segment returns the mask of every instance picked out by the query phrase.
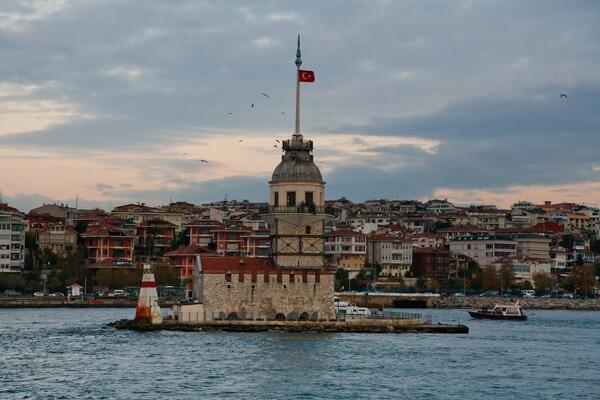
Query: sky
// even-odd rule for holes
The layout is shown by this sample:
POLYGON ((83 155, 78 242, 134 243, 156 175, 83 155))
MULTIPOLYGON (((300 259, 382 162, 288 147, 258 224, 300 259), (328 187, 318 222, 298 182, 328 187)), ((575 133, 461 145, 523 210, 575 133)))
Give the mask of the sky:
POLYGON ((596 1, 325 1, 205 1, 19 0, 0 2, 0 183, 4 201, 25 211, 46 202, 62 202, 83 207, 108 207, 133 201, 157 205, 175 201, 204 202, 228 199, 266 201, 269 177, 282 155, 275 141, 290 137, 294 124, 296 36, 301 33, 303 68, 316 72, 316 83, 302 85, 301 132, 315 143, 315 159, 326 181, 326 198, 345 196, 357 202, 374 198, 415 199, 446 198, 458 204, 496 204, 504 208, 516 201, 571 201, 600 206, 600 3, 596 1))

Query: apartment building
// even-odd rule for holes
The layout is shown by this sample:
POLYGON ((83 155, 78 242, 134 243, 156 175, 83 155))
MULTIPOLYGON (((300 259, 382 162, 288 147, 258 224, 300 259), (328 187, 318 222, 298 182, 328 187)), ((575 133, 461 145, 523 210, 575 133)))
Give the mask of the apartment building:
POLYGON ((9 272, 18 273, 23 271, 24 267, 25 233, 27 222, 23 213, 5 203, 0 203, 0 272, 9 272))
POLYGON ((368 238, 367 257, 368 262, 372 264, 378 264, 382 266, 381 274, 388 276, 403 277, 410 270, 412 263, 412 240, 388 233, 376 234, 368 238))
POLYGON ((348 271, 351 277, 356 276, 365 266, 367 247, 367 235, 350 229, 338 229, 328 233, 325 238, 325 252, 326 260, 328 265, 337 268, 342 268, 348 271))
POLYGON ((46 227, 38 231, 36 236, 38 247, 42 251, 47 249, 60 256, 65 256, 70 251, 74 251, 77 246, 78 233, 72 228, 63 224, 55 224, 48 224, 46 227))
POLYGON ((500 258, 514 256, 517 254, 517 242, 509 237, 498 235, 468 235, 470 236, 455 237, 449 241, 450 249, 451 253, 458 253, 469 257, 478 263, 481 267, 485 267, 491 265, 491 263, 500 258))
POLYGON ((81 236, 84 240, 84 245, 86 249, 88 264, 92 265, 100 263, 131 265, 133 261, 134 251, 134 245, 136 238, 135 231, 123 228, 121 224, 122 221, 113 217, 109 217, 89 224, 86 230, 81 236))

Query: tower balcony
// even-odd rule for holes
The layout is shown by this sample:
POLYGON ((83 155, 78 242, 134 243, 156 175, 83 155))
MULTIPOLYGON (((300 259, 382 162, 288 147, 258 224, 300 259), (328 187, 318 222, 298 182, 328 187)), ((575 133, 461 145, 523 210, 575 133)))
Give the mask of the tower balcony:
POLYGON ((321 214, 325 214, 325 207, 313 205, 298 205, 296 206, 274 206, 264 207, 260 209, 260 214, 321 214))

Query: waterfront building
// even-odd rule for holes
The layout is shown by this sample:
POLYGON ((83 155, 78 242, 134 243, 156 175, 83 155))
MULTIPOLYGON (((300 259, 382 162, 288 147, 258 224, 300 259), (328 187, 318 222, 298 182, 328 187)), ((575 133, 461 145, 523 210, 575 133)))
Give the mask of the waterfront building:
POLYGON ((18 273, 23 271, 24 267, 25 238, 25 233, 27 222, 24 214, 15 208, 5 203, 0 203, 0 273, 10 272, 13 273, 18 273))
POLYGON ((469 257, 478 263, 481 267, 485 267, 491 265, 491 263, 500 258, 514 256, 517 254, 517 242, 513 239, 507 236, 495 235, 471 235, 452 238, 449 243, 451 253, 459 253, 469 257))
POLYGON ((413 252, 412 268, 413 276, 417 278, 421 277, 433 279, 447 278, 450 273, 450 252, 444 248, 436 248, 424 247, 422 248, 415 248, 413 252))
POLYGON ((65 256, 70 251, 74 251, 77 246, 78 233, 72 227, 57 223, 50 224, 38 231, 36 236, 38 247, 42 251, 47 249, 60 256, 65 256))
POLYGON ((425 205, 427 211, 431 213, 438 214, 452 213, 457 210, 455 206, 446 199, 440 200, 437 199, 428 201, 425 205))
POLYGON ((184 246, 164 254, 164 255, 169 261, 170 266, 176 268, 179 272, 180 279, 191 278, 193 274, 193 270, 196 263, 197 256, 204 254, 216 254, 214 251, 210 250, 205 246, 194 244, 189 244, 191 245, 184 246))
POLYGON ((365 267, 367 248, 367 235, 348 229, 337 229, 326 234, 325 241, 325 254, 327 261, 327 265, 335 269, 342 268, 349 272, 350 276, 354 277, 365 267))
POLYGON ((368 238, 367 259, 370 264, 379 264, 381 267, 381 274, 385 276, 404 277, 411 267, 412 263, 412 239, 408 239, 392 233, 382 233, 373 235, 368 238))
POLYGON ((520 284, 528 283, 534 286, 533 274, 540 273, 550 274, 552 271, 552 264, 550 259, 537 259, 516 255, 513 256, 501 258, 491 263, 491 264, 496 270, 500 270, 501 267, 505 265, 509 265, 513 274, 515 281, 515 283, 520 284))
POLYGON ((441 248, 445 246, 446 240, 444 235, 436 232, 428 232, 416 234, 412 236, 413 243, 413 247, 422 248, 441 248))
POLYGON ((128 204, 116 207, 112 210, 111 215, 112 215, 125 220, 130 220, 139 225, 148 220, 159 219, 163 220, 175 225, 177 233, 184 228, 184 213, 175 208, 173 212, 168 209, 162 209, 155 207, 150 207, 143 203, 140 204, 128 204))

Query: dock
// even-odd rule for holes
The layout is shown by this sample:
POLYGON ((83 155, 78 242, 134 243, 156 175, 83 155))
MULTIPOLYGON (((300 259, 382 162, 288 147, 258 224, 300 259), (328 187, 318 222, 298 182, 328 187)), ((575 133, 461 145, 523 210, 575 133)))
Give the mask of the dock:
POLYGON ((354 319, 343 321, 268 321, 218 320, 189 323, 166 319, 160 324, 143 324, 130 320, 119 320, 108 325, 120 330, 129 330, 143 332, 167 330, 172 331, 214 331, 237 332, 264 332, 273 331, 296 332, 338 333, 424 333, 467 334, 470 328, 461 324, 457 325, 437 324, 425 323, 419 320, 393 319, 354 319))

